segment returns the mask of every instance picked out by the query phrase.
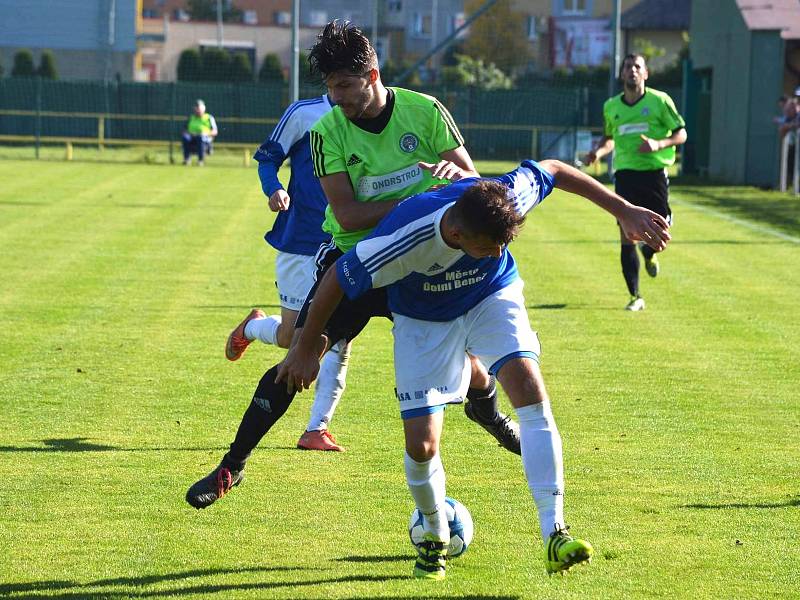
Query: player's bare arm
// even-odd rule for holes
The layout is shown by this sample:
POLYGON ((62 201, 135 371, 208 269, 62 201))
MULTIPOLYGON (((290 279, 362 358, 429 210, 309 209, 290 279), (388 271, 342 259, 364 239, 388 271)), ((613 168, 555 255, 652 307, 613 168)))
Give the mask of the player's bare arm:
POLYGON ((668 224, 662 216, 647 209, 635 206, 591 177, 563 162, 555 160, 545 160, 538 163, 554 177, 556 187, 588 199, 616 217, 620 225, 630 240, 644 242, 658 252, 663 250, 671 238, 668 224))
POLYGON ((348 175, 344 172, 340 172, 321 177, 320 182, 329 204, 337 221, 345 230, 352 231, 374 227, 400 200, 395 200, 376 202, 359 202, 356 198, 348 175))
POLYGON ((328 348, 328 340, 322 331, 344 295, 336 274, 336 268, 332 267, 326 272, 315 293, 303 328, 299 330, 292 346, 278 371, 276 382, 285 381, 290 392, 294 390, 301 391, 308 389, 316 378, 319 371, 319 361, 328 348))
POLYGON ((672 135, 666 138, 659 140, 647 137, 643 134, 641 135, 642 143, 637 150, 641 153, 654 152, 670 147, 680 145, 686 142, 687 138, 686 128, 680 128, 672 133, 672 135))
POLYGON ((584 158, 584 163, 589 165, 609 154, 614 148, 614 142, 612 137, 607 136, 603 136, 600 141, 597 147, 590 151, 584 158))

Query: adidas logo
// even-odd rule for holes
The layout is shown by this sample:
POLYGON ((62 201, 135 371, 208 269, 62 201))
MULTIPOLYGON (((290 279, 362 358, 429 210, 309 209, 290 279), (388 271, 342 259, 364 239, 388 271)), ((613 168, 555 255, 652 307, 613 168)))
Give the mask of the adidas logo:
POLYGON ((345 165, 349 167, 352 166, 359 164, 363 162, 359 157, 354 154, 352 154, 345 165))
POLYGON ((428 272, 432 272, 443 269, 443 267, 437 263, 432 264, 427 271, 428 272))

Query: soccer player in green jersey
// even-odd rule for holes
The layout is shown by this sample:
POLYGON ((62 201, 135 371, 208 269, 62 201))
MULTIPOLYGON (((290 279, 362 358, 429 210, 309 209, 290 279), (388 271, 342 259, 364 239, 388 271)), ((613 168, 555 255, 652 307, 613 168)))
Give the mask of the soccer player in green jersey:
MULTIPOLYGON (((613 163, 615 187, 616 192, 631 203, 647 208, 663 216, 671 223, 671 211, 668 199, 668 180, 666 168, 675 162, 675 147, 686 142, 685 121, 677 111, 674 102, 666 93, 645 86, 648 74, 644 57, 638 53, 625 56, 620 73, 624 88, 623 93, 609 98, 604 105, 604 134, 597 147, 588 153, 584 163, 589 164, 614 151, 613 163)), ((631 297, 625 310, 638 311, 645 309, 645 303, 639 292, 639 271, 640 265, 635 242, 627 238, 620 227, 622 272, 631 297)), ((660 266, 654 250, 645 244, 639 244, 648 276, 657 277, 660 266)))
MULTIPOLYGON (((452 117, 436 99, 412 91, 386 87, 381 83, 376 53, 363 33, 348 22, 333 21, 324 28, 308 57, 312 70, 321 76, 328 89, 328 96, 337 105, 311 128, 311 150, 315 170, 329 203, 323 228, 334 236, 330 244, 323 244, 317 254, 318 278, 346 251, 363 239, 400 200, 438 185, 478 175, 452 117)), ((247 458, 270 428, 280 419, 294 399, 295 390, 275 381, 280 363, 265 372, 254 393, 234 439, 219 465, 189 488, 185 500, 196 509, 208 507, 242 481, 247 458)), ((471 357, 472 375, 464 412, 487 431, 507 450, 521 455, 518 424, 498 410, 495 380, 476 358, 471 357)), ((350 303, 343 302, 327 324, 321 344, 329 348, 341 340, 354 340, 373 315, 391 318, 384 288, 373 290, 350 303)), ((294 325, 301 330, 316 289, 314 284, 294 325)))

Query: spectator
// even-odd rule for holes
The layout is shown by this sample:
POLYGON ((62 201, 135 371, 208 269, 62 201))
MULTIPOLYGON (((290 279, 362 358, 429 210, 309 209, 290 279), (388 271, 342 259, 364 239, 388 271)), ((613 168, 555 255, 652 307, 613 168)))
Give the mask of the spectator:
POLYGON ((198 157, 198 166, 204 166, 204 156, 211 153, 212 143, 218 132, 214 117, 206 111, 204 100, 197 99, 192 113, 189 117, 182 137, 184 165, 189 165, 191 161, 191 154, 195 153, 198 157))

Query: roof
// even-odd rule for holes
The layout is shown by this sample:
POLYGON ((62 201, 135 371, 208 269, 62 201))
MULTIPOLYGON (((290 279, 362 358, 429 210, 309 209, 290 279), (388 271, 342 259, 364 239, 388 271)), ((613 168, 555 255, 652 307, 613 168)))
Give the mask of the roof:
MULTIPOLYGON (((621 29, 671 30, 688 31, 690 26, 691 0, 642 0, 621 14, 621 29)), ((800 5, 796 0, 796 4, 800 5)))
POLYGON ((783 39, 800 39, 800 1, 796 0, 737 0, 737 5, 749 30, 779 30, 783 39))

